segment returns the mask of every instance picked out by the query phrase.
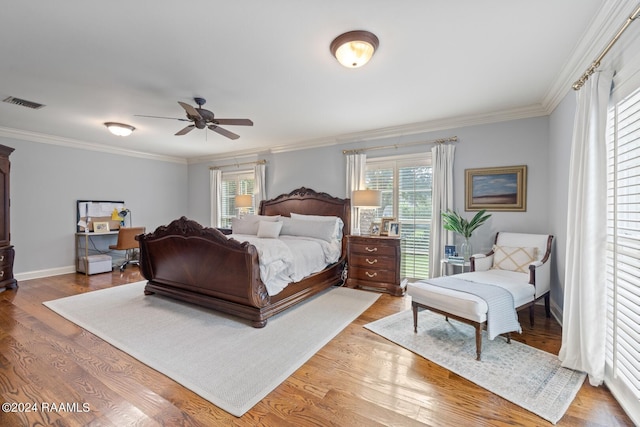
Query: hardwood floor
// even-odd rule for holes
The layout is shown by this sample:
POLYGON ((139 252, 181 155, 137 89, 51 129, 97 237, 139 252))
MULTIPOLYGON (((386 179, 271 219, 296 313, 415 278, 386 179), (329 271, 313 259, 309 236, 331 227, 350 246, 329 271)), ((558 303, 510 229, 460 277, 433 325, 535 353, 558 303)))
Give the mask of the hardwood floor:
MULTIPOLYGON (((123 274, 118 271, 88 277, 72 274, 20 282, 20 288, 0 293, 0 403, 13 402, 36 404, 35 412, 0 412, 0 426, 52 425, 65 426, 99 425, 114 426, 162 425, 173 426, 254 425, 277 426, 409 426, 413 425, 452 426, 550 425, 546 421, 450 372, 364 329, 362 325, 399 311, 410 309, 410 298, 385 295, 278 387, 241 418, 232 416, 169 379, 47 309, 41 302, 142 280, 137 267, 129 267, 123 274)), ((558 426, 626 426, 632 424, 606 387, 593 388, 586 381, 558 426)), ((515 334, 514 339, 555 354, 560 350, 561 330, 555 319, 545 319, 543 307, 539 307, 533 331, 522 317, 523 335, 515 334)))

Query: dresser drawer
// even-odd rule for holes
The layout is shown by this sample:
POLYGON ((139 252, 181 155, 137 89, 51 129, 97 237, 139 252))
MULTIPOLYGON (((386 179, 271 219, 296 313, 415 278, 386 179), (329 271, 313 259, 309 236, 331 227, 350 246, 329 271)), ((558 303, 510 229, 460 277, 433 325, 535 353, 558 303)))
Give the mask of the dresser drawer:
POLYGON ((349 261, 350 265, 373 269, 385 269, 395 271, 396 267, 396 257, 389 257, 381 256, 370 254, 354 254, 349 261))
POLYGON ((356 280, 361 281, 381 282, 388 283, 397 283, 397 272, 383 269, 370 268, 354 266, 350 266, 349 269, 349 277, 356 280))
POLYGON ((355 255, 358 254, 385 256, 392 256, 392 257, 396 255, 396 248, 397 247, 385 244, 381 244, 377 242, 371 243, 354 243, 350 245, 350 252, 355 255))
MULTIPOLYGON (((6 247, 0 248, 0 269, 6 266, 12 266, 13 264, 14 252, 13 246, 10 246, 6 247)), ((0 280, 2 280, 1 276, 0 280)))
POLYGON ((13 270, 11 265, 4 265, 0 266, 0 282, 13 279, 13 270))

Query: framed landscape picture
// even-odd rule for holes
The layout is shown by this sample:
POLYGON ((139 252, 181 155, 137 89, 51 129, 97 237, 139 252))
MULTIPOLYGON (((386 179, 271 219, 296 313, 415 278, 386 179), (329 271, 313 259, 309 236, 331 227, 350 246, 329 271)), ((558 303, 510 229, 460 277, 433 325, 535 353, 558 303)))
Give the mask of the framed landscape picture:
POLYGON ((470 169, 465 169, 465 211, 474 211, 485 209, 489 211, 526 211, 526 190, 527 168, 526 164, 517 166, 470 169))

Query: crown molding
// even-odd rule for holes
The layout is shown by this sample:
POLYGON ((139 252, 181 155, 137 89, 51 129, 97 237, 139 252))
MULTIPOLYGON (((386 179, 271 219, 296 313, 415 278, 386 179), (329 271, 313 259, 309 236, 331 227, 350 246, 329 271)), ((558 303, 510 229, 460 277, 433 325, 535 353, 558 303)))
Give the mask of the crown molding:
POLYGON ((190 164, 218 161, 268 153, 273 154, 339 145, 351 143, 425 133, 500 122, 548 115, 548 113, 540 104, 495 112, 414 123, 398 126, 375 129, 310 140, 306 140, 275 146, 265 149, 247 150, 196 158, 191 158, 186 161, 190 164))
POLYGON ((186 164, 187 162, 185 158, 174 157, 161 155, 138 151, 119 148, 67 138, 11 128, 0 127, 0 137, 4 137, 27 141, 67 147, 85 150, 101 152, 160 161, 186 164))
POLYGON ((601 7, 592 20, 574 48, 571 55, 544 97, 542 103, 548 115, 552 112, 572 89, 572 85, 601 53, 637 6, 626 0, 607 0, 601 7))

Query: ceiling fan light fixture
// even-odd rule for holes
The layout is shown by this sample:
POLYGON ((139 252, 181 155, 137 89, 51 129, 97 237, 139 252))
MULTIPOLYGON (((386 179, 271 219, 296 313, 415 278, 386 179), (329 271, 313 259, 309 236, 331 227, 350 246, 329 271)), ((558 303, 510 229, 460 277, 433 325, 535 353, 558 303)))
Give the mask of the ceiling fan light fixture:
POLYGON ((105 122, 104 124, 112 134, 119 136, 129 136, 135 129, 135 127, 125 124, 113 122, 105 122))
POLYGON ((333 56, 337 59, 339 63, 348 68, 357 68, 366 64, 372 57, 379 45, 379 40, 376 35, 368 31, 360 30, 355 30, 340 35, 333 40, 330 46, 330 50, 333 56))

